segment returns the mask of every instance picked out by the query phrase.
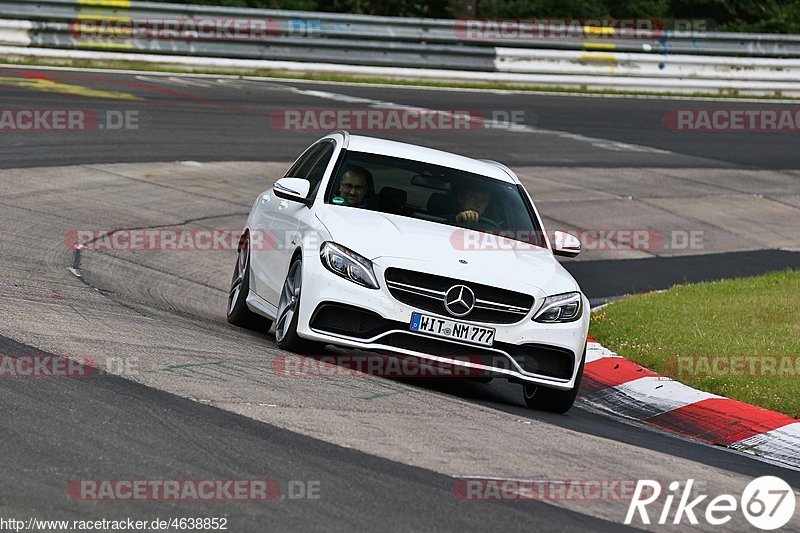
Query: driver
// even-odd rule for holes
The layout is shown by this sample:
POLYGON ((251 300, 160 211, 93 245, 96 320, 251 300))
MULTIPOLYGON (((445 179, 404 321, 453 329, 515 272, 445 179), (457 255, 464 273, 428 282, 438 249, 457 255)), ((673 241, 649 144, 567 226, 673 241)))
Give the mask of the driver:
POLYGON ((457 210, 455 216, 455 221, 459 223, 474 223, 479 222, 490 201, 490 196, 488 191, 473 187, 463 189, 459 191, 456 197, 457 203, 457 210))
POLYGON ((367 207, 367 200, 368 194, 373 190, 373 178, 371 173, 363 167, 351 165, 346 170, 340 184, 339 190, 339 194, 344 200, 346 205, 352 207, 367 207))

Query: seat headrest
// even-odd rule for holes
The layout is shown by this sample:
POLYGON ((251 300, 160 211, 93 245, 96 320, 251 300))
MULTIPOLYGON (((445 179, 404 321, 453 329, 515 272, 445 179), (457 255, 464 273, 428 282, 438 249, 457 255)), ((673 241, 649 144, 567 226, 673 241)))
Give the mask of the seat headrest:
POLYGON ((439 216, 444 216, 454 211, 455 207, 451 198, 447 193, 433 193, 429 198, 427 204, 427 210, 429 214, 439 216))
POLYGON ((396 213, 400 212, 405 208, 407 200, 407 192, 401 189, 390 187, 383 187, 379 194, 379 203, 381 210, 385 212, 396 213))

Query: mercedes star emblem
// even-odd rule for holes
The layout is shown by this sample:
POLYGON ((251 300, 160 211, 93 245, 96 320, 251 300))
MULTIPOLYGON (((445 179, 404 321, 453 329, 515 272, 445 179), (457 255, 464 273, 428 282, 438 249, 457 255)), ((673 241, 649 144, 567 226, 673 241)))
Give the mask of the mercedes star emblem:
POLYGON ((475 304, 475 296, 472 290, 468 287, 464 285, 454 285, 445 293, 444 300, 444 305, 446 309, 451 315, 459 317, 464 316, 471 312, 475 304))

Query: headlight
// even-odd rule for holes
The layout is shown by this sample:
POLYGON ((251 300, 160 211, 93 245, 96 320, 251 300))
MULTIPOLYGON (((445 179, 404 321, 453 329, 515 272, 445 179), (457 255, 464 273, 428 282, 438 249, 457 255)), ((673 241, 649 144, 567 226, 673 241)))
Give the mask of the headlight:
POLYGON ((533 319, 538 322, 548 323, 569 322, 574 321, 580 318, 582 314, 582 295, 578 292, 571 292, 558 295, 550 296, 546 298, 541 308, 533 319))
POLYGON ((330 242, 324 242, 320 249, 320 254, 323 265, 332 272, 348 280, 360 285, 370 288, 375 289, 379 288, 372 266, 372 262, 360 255, 340 245, 330 242))

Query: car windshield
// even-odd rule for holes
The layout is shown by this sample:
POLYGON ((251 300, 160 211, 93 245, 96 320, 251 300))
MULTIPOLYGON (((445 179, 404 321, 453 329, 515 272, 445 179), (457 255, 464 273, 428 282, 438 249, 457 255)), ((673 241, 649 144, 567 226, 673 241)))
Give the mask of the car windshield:
POLYGON ((383 155, 348 151, 341 164, 326 198, 326 203, 371 210, 499 235, 538 246, 544 247, 541 231, 526 200, 517 185, 473 173, 423 162, 383 155))

